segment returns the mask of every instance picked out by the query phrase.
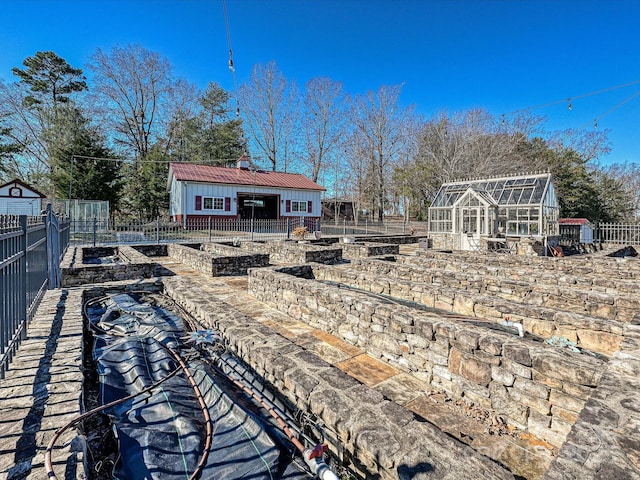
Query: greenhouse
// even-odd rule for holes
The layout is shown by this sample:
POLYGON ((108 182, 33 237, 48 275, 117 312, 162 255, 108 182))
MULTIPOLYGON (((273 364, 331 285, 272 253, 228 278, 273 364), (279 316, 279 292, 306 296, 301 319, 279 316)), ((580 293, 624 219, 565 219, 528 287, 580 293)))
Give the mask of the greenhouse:
POLYGON ((466 250, 489 248, 497 242, 506 243, 505 239, 510 238, 515 243, 524 237, 547 241, 556 238, 559 233, 558 221, 559 209, 551 173, 537 174, 457 181, 443 184, 429 209, 429 231, 435 248, 446 248, 466 250))

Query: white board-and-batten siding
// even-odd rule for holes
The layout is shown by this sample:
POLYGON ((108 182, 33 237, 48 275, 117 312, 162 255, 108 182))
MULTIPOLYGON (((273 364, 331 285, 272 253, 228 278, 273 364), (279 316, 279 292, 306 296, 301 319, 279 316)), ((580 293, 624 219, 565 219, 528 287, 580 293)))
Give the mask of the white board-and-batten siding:
POLYGON ((0 215, 17 215, 40 216, 42 209, 42 203, 40 195, 21 184, 11 183, 0 187, 0 215), (11 188, 19 188, 21 192, 21 197, 11 197, 10 192, 11 188))
POLYGON ((239 194, 246 195, 278 195, 280 199, 280 205, 279 212, 281 217, 292 216, 319 217, 321 209, 321 191, 302 190, 243 185, 209 184, 177 181, 173 180, 170 190, 170 215, 201 215, 215 212, 203 209, 196 210, 196 197, 230 198, 230 211, 215 211, 216 215, 236 216, 238 212, 238 204, 237 199, 239 194), (307 213, 285 212, 285 206, 287 201, 312 201, 312 211, 307 213))

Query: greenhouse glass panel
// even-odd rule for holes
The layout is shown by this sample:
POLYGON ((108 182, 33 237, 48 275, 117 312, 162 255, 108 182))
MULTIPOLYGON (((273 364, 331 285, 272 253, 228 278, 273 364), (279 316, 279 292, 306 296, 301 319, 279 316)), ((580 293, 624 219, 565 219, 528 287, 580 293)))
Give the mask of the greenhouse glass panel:
POLYGON ((520 204, 528 204, 532 203, 532 198, 533 190, 532 186, 527 188, 523 189, 522 195, 520 199, 520 204))

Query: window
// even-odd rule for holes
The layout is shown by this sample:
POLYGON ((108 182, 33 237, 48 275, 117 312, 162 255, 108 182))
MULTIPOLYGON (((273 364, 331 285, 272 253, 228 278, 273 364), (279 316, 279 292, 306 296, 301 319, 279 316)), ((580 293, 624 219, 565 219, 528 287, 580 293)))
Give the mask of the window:
POLYGON ((203 210, 219 210, 221 211, 225 209, 225 199, 222 197, 203 197, 203 210))
POLYGON ((291 202, 291 211, 293 212, 297 212, 306 213, 307 211, 307 202, 305 201, 295 201, 295 200, 291 202))

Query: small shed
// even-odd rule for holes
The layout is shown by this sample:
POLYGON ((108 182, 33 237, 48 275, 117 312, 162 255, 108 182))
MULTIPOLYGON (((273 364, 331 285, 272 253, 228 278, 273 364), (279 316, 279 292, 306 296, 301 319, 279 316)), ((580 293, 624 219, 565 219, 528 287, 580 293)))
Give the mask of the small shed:
POLYGON ((37 190, 18 179, 15 179, 0 186, 0 215, 21 215, 36 216, 40 215, 43 209, 42 204, 42 200, 47 197, 37 190))
POLYGON ((587 218, 563 218, 558 221, 561 240, 571 242, 586 244, 593 244, 593 225, 587 218))
POLYGON ((321 217, 321 195, 325 189, 302 174, 267 171, 251 168, 247 158, 243 157, 239 160, 236 168, 204 165, 189 163, 171 163, 169 168, 168 185, 170 196, 170 218, 185 225, 210 218, 224 220, 276 220, 290 218, 302 218, 309 223, 321 217))
POLYGON ((480 249, 484 243, 500 240, 509 236, 516 241, 523 237, 531 237, 539 239, 557 238, 559 231, 558 226, 559 208, 551 173, 539 174, 517 175, 483 179, 464 180, 444 183, 438 192, 429 210, 429 232, 435 247, 466 250, 480 249))

